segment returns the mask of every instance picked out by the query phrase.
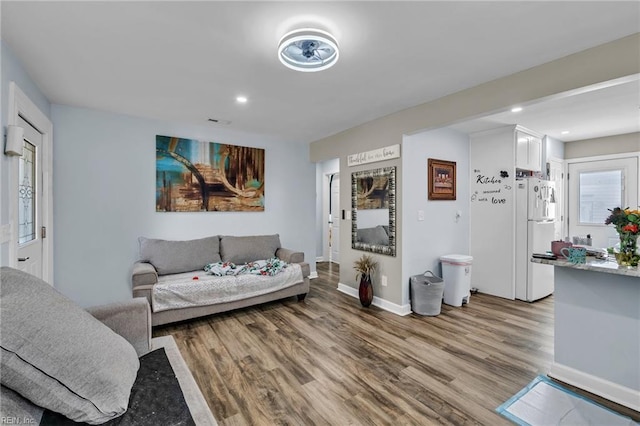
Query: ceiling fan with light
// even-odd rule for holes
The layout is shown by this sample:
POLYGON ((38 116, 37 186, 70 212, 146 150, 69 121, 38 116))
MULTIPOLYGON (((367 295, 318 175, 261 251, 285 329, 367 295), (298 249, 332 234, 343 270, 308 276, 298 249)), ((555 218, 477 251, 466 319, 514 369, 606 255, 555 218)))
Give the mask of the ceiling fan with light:
POLYGON ((337 62, 339 55, 339 51, 337 42, 333 36, 327 32, 320 30, 306 28, 292 31, 284 35, 280 41, 278 51, 278 56, 281 62, 286 66, 297 71, 308 72, 320 71, 328 68, 332 66, 337 62))

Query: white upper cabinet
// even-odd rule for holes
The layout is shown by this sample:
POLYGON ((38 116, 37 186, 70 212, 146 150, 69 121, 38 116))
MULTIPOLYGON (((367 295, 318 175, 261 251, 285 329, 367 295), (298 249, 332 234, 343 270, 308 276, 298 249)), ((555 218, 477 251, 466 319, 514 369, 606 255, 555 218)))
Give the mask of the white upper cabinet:
POLYGON ((517 130, 516 133, 516 168, 519 169, 540 172, 542 169, 541 153, 542 155, 542 138, 517 130))

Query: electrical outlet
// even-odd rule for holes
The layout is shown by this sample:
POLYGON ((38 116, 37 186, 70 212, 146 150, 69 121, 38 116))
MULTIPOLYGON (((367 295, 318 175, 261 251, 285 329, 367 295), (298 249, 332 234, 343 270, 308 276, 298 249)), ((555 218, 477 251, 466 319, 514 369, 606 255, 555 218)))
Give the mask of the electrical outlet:
POLYGON ((386 287, 387 285, 387 277, 386 275, 382 275, 381 280, 381 285, 386 287))

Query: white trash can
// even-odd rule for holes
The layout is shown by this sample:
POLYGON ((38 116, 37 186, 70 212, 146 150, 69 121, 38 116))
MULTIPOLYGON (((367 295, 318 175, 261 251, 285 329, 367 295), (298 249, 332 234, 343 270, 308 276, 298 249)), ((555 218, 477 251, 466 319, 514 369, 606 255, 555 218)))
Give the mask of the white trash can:
POLYGON ((460 307, 464 303, 469 303, 470 297, 471 282, 472 256, 455 254, 441 256, 440 258, 442 265, 442 273, 445 283, 443 302, 448 305, 460 307))

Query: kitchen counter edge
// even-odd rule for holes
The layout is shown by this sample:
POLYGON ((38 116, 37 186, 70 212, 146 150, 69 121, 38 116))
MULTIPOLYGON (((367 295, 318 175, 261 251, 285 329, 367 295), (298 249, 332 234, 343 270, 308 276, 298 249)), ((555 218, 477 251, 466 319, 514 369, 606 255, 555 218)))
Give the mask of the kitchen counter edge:
POLYGON ((585 270, 611 274, 635 277, 640 277, 640 270, 638 267, 630 268, 619 266, 615 261, 609 260, 602 260, 588 257, 586 263, 582 264, 574 264, 565 260, 555 260, 535 258, 531 258, 531 262, 536 263, 576 269, 585 270))

